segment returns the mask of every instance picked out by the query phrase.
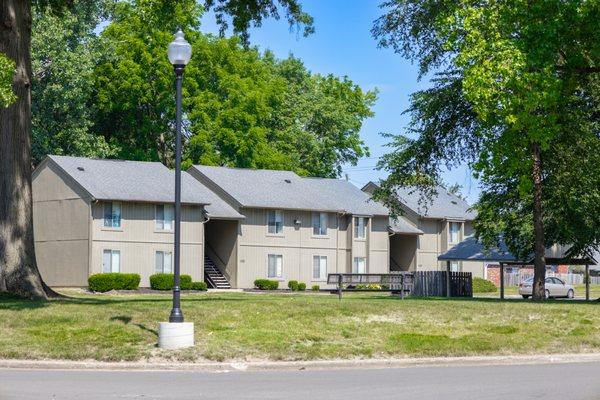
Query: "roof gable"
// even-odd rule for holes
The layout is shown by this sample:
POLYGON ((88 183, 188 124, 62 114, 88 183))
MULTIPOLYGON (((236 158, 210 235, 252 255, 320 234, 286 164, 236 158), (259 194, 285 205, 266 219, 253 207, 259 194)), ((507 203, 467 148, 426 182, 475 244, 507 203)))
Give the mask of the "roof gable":
POLYGON ((388 210, 381 205, 370 200, 369 196, 350 183, 339 179, 313 178, 301 177, 290 171, 263 170, 205 166, 198 165, 191 167, 195 174, 199 174, 219 187, 236 201, 241 207, 252 208, 270 208, 308 210, 350 213, 360 215, 388 215, 388 210))

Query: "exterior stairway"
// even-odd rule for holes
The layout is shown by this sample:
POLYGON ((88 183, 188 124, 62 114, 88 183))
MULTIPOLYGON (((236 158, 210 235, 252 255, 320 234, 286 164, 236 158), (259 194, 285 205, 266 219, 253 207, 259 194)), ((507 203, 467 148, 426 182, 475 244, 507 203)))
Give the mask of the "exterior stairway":
POLYGON ((211 259, 207 256, 205 256, 204 263, 204 277, 205 281, 210 288, 223 289, 230 289, 231 286, 227 279, 211 259))

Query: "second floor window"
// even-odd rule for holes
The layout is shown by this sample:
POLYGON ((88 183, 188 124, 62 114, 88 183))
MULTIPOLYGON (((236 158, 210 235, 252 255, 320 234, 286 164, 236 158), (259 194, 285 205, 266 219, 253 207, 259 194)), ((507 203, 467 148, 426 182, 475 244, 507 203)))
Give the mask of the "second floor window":
POLYGON ((268 211, 268 234, 283 234, 283 212, 276 210, 268 211))
POLYGON ((450 222, 449 225, 449 243, 454 244, 458 243, 459 241, 460 227, 460 223, 458 222, 450 222))
POLYGON ((354 238, 359 239, 365 239, 366 237, 366 230, 368 218, 364 217, 355 217, 354 220, 354 238))
POLYGON ((172 273, 172 252, 158 251, 155 254, 155 273, 172 273))
POLYGON ((121 204, 117 202, 109 202, 104 204, 104 227, 117 228, 121 228, 121 204))
POLYGON ((327 228, 328 222, 327 213, 323 212, 313 212, 312 217, 313 235, 327 235, 327 228))
POLYGON ((167 205, 156 205, 155 214, 155 230, 162 230, 169 231, 173 229, 173 205, 165 204, 167 205))

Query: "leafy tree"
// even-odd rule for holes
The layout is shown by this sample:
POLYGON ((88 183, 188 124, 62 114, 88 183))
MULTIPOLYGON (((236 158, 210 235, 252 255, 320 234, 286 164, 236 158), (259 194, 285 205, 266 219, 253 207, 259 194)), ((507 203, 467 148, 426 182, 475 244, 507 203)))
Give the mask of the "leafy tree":
POLYGON ((185 71, 183 103, 188 139, 185 144, 184 164, 197 163, 228 166, 295 170, 300 174, 316 176, 338 176, 344 163, 354 163, 368 151, 358 134, 363 120, 372 115, 371 109, 376 97, 375 92, 364 92, 348 79, 311 74, 299 60, 291 58, 279 62, 270 51, 262 54, 256 49, 243 48, 238 38, 223 39, 201 33, 197 22, 202 11, 194 1, 173 3, 167 7, 156 7, 157 3, 121 4, 101 36, 104 55, 95 72, 96 93, 93 102, 98 108, 95 131, 103 135, 110 146, 116 148, 118 157, 131 159, 156 160, 169 164, 173 149, 172 132, 175 113, 172 97, 172 68, 165 56, 165 48, 172 39, 172 30, 179 24, 185 29, 187 39, 193 46, 193 56, 185 71))
POLYGON ((594 100, 589 91, 589 77, 600 72, 600 42, 594 39, 600 32, 600 4, 595 1, 578 0, 508 1, 391 0, 384 3, 385 14, 376 21, 373 32, 381 44, 419 63, 421 74, 435 73, 433 88, 415 93, 411 99, 412 123, 409 132, 417 138, 395 137, 390 145, 398 151, 383 158, 380 165, 391 173, 378 196, 389 199, 397 185, 418 184, 433 192, 431 182, 440 182, 440 170, 466 160, 482 181, 484 190, 478 206, 476 232, 488 244, 498 240, 501 233, 513 252, 522 255, 535 254, 534 300, 543 298, 545 269, 544 248, 553 242, 575 244, 574 249, 585 249, 598 243, 597 236, 588 224, 581 232, 564 227, 573 222, 563 218, 568 215, 590 222, 583 216, 593 210, 591 201, 579 202, 573 197, 561 202, 553 191, 566 188, 565 178, 574 171, 564 156, 578 150, 579 163, 589 180, 579 179, 580 191, 592 193, 586 199, 597 197, 596 167, 589 162, 597 148, 598 134, 587 120, 596 104, 585 103, 582 99, 594 100), (570 214, 560 214, 567 209, 570 214))
POLYGON ((99 2, 74 2, 72 8, 58 11, 48 6, 33 7, 32 48, 32 162, 37 165, 48 154, 63 154, 93 157, 106 157, 113 154, 103 137, 94 134, 91 129, 94 115, 94 105, 90 102, 93 86, 93 74, 96 61, 100 55, 97 36, 93 32, 101 18, 105 7, 99 2))
MULTIPOLYGON (((33 234, 31 184, 31 87, 33 79, 31 57, 31 40, 32 2, 25 0, 5 0, 0 3, 0 44, 3 54, 0 58, 0 89, 3 105, 0 112, 0 290, 28 297, 45 298, 52 293, 44 284, 39 274, 35 257, 33 234), (12 97, 6 90, 6 82, 12 74, 12 97)), ((302 23, 307 21, 306 16, 299 14, 298 2, 291 0, 234 0, 217 2, 226 6, 220 10, 222 16, 230 14, 235 21, 240 20, 248 23, 235 26, 243 35, 244 27, 269 16, 276 15, 273 8, 278 4, 287 5, 288 20, 293 23, 302 23), (298 21, 298 16, 302 16, 303 21, 298 21)), ((80 3, 72 0, 41 0, 35 3, 42 11, 47 5, 57 12, 72 11, 80 3)), ((175 5, 171 2, 156 0, 138 0, 157 9, 184 9, 184 6, 175 5)), ((153 20, 154 26, 161 26, 164 20, 153 20)), ((178 22, 184 26, 186 15, 178 14, 183 20, 178 22)))

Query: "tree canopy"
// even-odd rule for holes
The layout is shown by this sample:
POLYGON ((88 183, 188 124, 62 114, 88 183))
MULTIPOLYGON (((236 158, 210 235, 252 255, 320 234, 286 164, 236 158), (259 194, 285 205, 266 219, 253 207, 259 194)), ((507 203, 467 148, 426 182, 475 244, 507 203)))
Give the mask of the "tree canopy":
POLYGON ((477 207, 476 234, 490 246, 502 236, 517 255, 536 253, 536 283, 544 269, 544 246, 556 243, 573 245, 574 250, 587 250, 600 244, 596 218, 590 214, 597 209, 592 200, 597 198, 599 187, 597 157, 598 135, 595 87, 592 83, 600 70, 600 43, 595 39, 600 32, 600 4, 595 1, 578 0, 508 1, 393 0, 383 3, 385 14, 375 22, 373 33, 382 46, 389 47, 419 64, 421 76, 433 76, 431 88, 412 94, 409 111, 413 120, 406 135, 393 137, 390 145, 395 151, 383 157, 380 167, 391 173, 378 195, 392 206, 391 195, 397 185, 418 185, 430 194, 444 171, 466 161, 482 182, 483 192, 477 207), (580 185, 575 190, 567 183, 573 173, 584 173, 575 182, 580 185))

